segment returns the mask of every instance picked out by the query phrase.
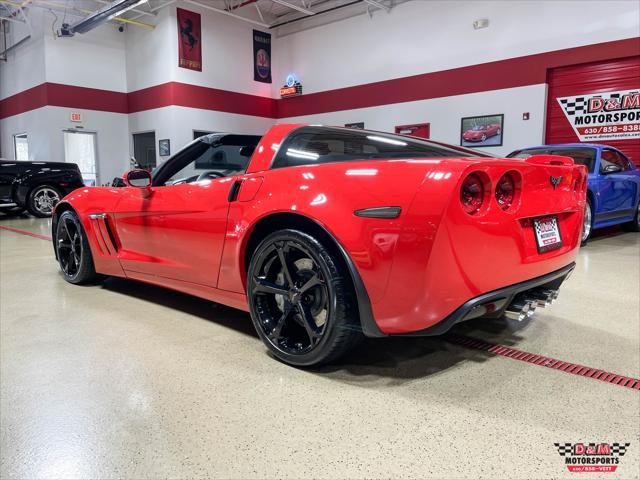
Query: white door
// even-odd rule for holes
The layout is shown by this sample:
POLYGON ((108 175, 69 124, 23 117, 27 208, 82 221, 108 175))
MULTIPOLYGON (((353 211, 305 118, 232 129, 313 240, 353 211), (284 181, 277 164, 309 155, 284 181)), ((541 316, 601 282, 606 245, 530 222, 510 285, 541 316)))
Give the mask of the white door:
POLYGON ((80 169, 84 183, 88 186, 99 185, 96 157, 96 133, 68 130, 64 130, 65 162, 77 164, 80 169))

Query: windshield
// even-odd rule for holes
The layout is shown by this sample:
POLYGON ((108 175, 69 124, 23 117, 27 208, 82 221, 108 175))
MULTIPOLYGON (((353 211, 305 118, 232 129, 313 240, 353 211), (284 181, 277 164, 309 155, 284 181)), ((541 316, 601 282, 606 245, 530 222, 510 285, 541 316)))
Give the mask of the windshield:
POLYGON ((511 158, 516 158, 525 159, 533 155, 537 155, 541 154, 567 156, 573 159, 574 163, 587 166, 589 173, 593 173, 594 171, 596 155, 596 149, 589 147, 544 147, 540 148, 526 149, 513 152, 506 157, 511 158))

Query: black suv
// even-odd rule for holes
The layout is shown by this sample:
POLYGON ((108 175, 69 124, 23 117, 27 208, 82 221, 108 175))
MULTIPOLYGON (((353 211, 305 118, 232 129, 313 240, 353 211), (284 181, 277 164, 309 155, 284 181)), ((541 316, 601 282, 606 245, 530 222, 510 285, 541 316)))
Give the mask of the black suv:
POLYGON ((26 209, 36 217, 47 217, 51 216, 55 204, 67 194, 76 189, 84 186, 79 167, 73 163, 22 161, 9 161, 0 159, 0 212, 7 214, 18 214, 26 209))

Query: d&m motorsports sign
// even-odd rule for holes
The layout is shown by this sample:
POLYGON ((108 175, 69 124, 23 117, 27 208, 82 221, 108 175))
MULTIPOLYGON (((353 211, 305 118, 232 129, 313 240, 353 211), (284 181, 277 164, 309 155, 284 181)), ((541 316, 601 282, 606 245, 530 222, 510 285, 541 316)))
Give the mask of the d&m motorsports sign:
POLYGON ((588 94, 576 96, 556 98, 560 106, 576 134, 581 142, 598 140, 616 140, 640 138, 640 90, 626 90, 613 92, 588 94))

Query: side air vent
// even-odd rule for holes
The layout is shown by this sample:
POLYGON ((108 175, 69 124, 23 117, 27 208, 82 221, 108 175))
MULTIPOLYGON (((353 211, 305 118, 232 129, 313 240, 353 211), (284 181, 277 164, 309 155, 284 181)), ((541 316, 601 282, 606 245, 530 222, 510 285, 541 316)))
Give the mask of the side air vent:
POLYGON ((95 237, 101 250, 104 255, 115 255, 118 249, 118 243, 114 233, 109 223, 108 215, 103 213, 97 214, 90 214, 89 217, 92 223, 92 225, 95 231, 95 237))
POLYGON ((401 212, 401 207, 374 207, 372 208, 361 209, 355 211, 354 214, 359 217, 372 218, 389 219, 393 219, 398 218, 401 212))

